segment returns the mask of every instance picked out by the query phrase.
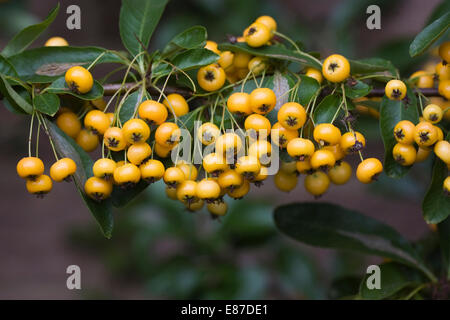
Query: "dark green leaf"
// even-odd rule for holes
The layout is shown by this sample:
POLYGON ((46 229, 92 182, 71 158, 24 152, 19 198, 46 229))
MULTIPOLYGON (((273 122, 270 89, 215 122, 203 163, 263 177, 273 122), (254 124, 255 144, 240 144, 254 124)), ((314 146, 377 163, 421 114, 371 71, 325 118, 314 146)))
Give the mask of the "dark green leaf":
POLYGON ((344 208, 340 206, 327 203, 316 203, 295 203, 281 206, 275 209, 274 217, 276 225, 280 231, 292 238, 305 243, 315 246, 357 251, 363 253, 384 256, 419 269, 425 272, 429 272, 412 247, 396 230, 372 218, 363 215, 355 211, 344 208))
MULTIPOLYGON (((179 69, 184 71, 188 71, 207 65, 214 63, 219 59, 219 56, 211 51, 203 48, 199 48, 195 49, 191 49, 180 53, 171 59, 171 63, 179 69)), ((173 66, 163 63, 159 63, 152 70, 153 76, 164 76, 169 74, 173 66)), ((191 82, 186 79, 186 82, 190 83, 191 82)))
POLYGON ((366 58, 368 59, 354 60, 349 60, 351 68, 351 74, 368 74, 376 72, 388 71, 395 75, 395 68, 390 61, 380 58, 366 58))
POLYGON ((57 95, 52 93, 43 93, 45 94, 36 95, 33 100, 34 105, 37 110, 43 113, 51 116, 55 115, 58 110, 59 110, 60 104, 60 103, 59 99, 57 95))
POLYGON ((211 51, 207 49, 200 48, 198 49, 191 49, 179 54, 173 58, 172 63, 177 67, 185 71, 197 68, 214 63, 218 60, 219 56, 211 51))
POLYGON ((136 109, 143 99, 142 91, 138 90, 129 95, 124 102, 120 110, 119 117, 120 120, 122 124, 131 119, 136 109))
POLYGON ((244 43, 238 43, 234 44, 224 43, 219 46, 219 50, 229 50, 234 52, 241 51, 249 53, 253 55, 282 60, 290 61, 295 62, 321 70, 322 66, 321 62, 312 56, 303 52, 299 52, 290 50, 282 46, 265 46, 258 48, 253 48, 244 43))
MULTIPOLYGON (((431 183, 423 201, 422 206, 424 218, 427 223, 439 223, 445 220, 450 214, 450 197, 445 194, 443 188, 443 181, 447 178, 448 174, 448 169, 446 164, 437 157, 433 166, 432 177, 431 183)), ((450 133, 447 136, 447 141, 450 139, 450 133)))
POLYGON ((64 77, 60 77, 52 83, 50 85, 47 89, 46 92, 58 94, 69 94, 81 99, 86 100, 94 100, 103 97, 103 88, 100 83, 94 80, 94 84, 92 88, 88 93, 82 94, 76 93, 69 89, 66 82, 64 77))
POLYGON ((137 184, 137 185, 130 189, 123 189, 117 186, 114 187, 113 192, 111 196, 113 206, 118 208, 123 207, 127 204, 143 191, 149 186, 149 184, 142 180, 137 184))
POLYGON ((319 83, 313 78, 304 75, 300 75, 301 81, 299 86, 298 95, 299 103, 303 105, 306 109, 306 107, 309 103, 314 95, 316 94, 320 87, 319 83))
POLYGON ((441 17, 443 15, 448 12, 450 12, 450 2, 448 1, 442 1, 441 3, 434 8, 430 16, 429 16, 426 25, 430 24, 434 21, 441 17))
POLYGON ((411 44, 409 49, 409 53, 411 57, 415 57, 421 54, 427 50, 448 28, 450 24, 450 12, 448 12, 441 17, 433 22, 422 30, 415 38, 411 44))
MULTIPOLYGON (((6 96, 2 101, 5 107, 11 112, 20 115, 27 115, 28 113, 23 110, 17 103, 8 96, 6 96)), ((16 87, 18 88, 15 88, 16 92, 26 101, 31 105, 32 103, 31 95, 29 93, 26 89, 20 87, 16 87)))
POLYGON ((142 51, 148 50, 147 49, 150 39, 160 19, 168 0, 123 0, 120 12, 119 26, 120 30, 120 36, 124 45, 133 56, 137 55, 142 51))
POLYGON ((420 276, 413 270, 405 266, 394 263, 385 263, 380 266, 380 289, 369 289, 367 286, 367 280, 371 274, 366 275, 363 279, 360 285, 360 294, 363 299, 370 300, 379 300, 388 298, 403 289, 410 286, 416 286, 420 284, 420 276))
POLYGON ((447 279, 450 279, 450 218, 446 218, 445 220, 441 222, 437 225, 438 229, 440 245, 443 259, 444 260, 444 264, 443 268, 445 273, 447 277, 447 279))
POLYGON ((409 171, 410 167, 402 166, 394 160, 392 153, 393 148, 397 142, 394 136, 394 128, 397 123, 402 120, 408 120, 415 124, 419 122, 419 116, 417 108, 417 101, 413 92, 408 87, 408 96, 409 102, 407 106, 404 101, 397 101, 389 100, 385 95, 383 98, 381 103, 379 124, 385 149, 384 168, 385 173, 390 177, 394 178, 398 178, 404 175, 409 171))
POLYGON ((96 62, 97 65, 103 63, 122 63, 123 61, 119 56, 102 48, 92 47, 42 47, 40 48, 31 49, 10 57, 9 60, 16 70, 22 80, 31 82, 42 83, 51 82, 66 72, 70 67, 78 65, 89 65, 103 53, 102 57, 96 62))
POLYGON ((9 83, 3 74, 0 74, 0 91, 4 96, 8 98, 9 101, 14 103, 17 107, 19 107, 25 112, 28 114, 31 114, 33 109, 31 104, 15 91, 15 90, 9 83))
POLYGON ((332 94, 334 95, 329 95, 324 98, 315 109, 313 117, 314 117, 314 124, 327 123, 331 123, 332 120, 337 111, 338 108, 341 103, 342 99, 338 94, 332 94))
POLYGON ((348 84, 345 85, 345 89, 346 97, 353 99, 359 98, 365 96, 371 91, 372 87, 365 83, 361 81, 357 80, 355 85, 353 86, 348 86, 348 84))
POLYGON ((22 30, 10 40, 2 52, 5 56, 10 56, 21 52, 27 48, 42 32, 46 30, 56 17, 59 10, 59 3, 49 14, 45 20, 40 23, 33 25, 29 26, 22 30))
POLYGON ((47 120, 45 120, 49 129, 49 133, 55 145, 57 151, 59 155, 73 159, 77 165, 77 170, 74 176, 75 183, 84 201, 98 223, 105 237, 110 238, 112 234, 113 226, 113 216, 111 206, 111 200, 106 200, 99 203, 86 196, 84 192, 84 185, 87 179, 93 175, 92 171, 93 161, 89 156, 73 139, 69 137, 63 132, 53 123, 47 120))
POLYGON ((168 44, 163 51, 163 54, 168 55, 180 49, 187 49, 202 48, 206 44, 207 34, 206 29, 202 26, 194 26, 182 32, 173 38, 168 44))
POLYGON ((13 77, 18 77, 17 73, 14 67, 10 62, 8 59, 1 55, 0 56, 0 74, 2 74, 13 77))

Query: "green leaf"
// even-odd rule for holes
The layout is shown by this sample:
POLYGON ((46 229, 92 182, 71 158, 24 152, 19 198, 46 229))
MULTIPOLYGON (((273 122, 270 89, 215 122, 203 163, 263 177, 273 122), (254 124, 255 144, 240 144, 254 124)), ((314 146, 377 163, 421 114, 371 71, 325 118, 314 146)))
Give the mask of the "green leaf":
POLYGON ((60 77, 52 83, 47 88, 46 92, 58 94, 69 94, 81 99, 86 100, 94 100, 103 97, 103 88, 98 81, 94 80, 93 88, 88 92, 84 94, 80 94, 76 93, 69 89, 66 82, 64 77, 60 77))
POLYGON ((219 56, 208 49, 201 48, 199 49, 193 49, 183 52, 173 58, 172 63, 180 69, 186 71, 197 68, 214 63, 218 60, 219 56))
POLYGON ((59 10, 59 3, 49 14, 45 20, 40 23, 33 25, 27 27, 19 32, 5 47, 2 52, 5 56, 10 56, 21 52, 27 48, 42 32, 46 30, 56 17, 59 10))
POLYGON ((164 55, 168 55, 178 50, 183 49, 187 49, 202 48, 206 44, 207 34, 206 29, 202 26, 194 26, 182 32, 173 38, 167 45, 164 49, 163 52, 164 55))
POLYGON ((281 206, 275 209, 274 217, 277 228, 282 232, 292 238, 310 245, 322 247, 357 251, 363 253, 387 257, 429 273, 412 246, 394 229, 372 218, 334 204, 311 202, 295 203, 281 206))
POLYGON ((2 55, 0 55, 0 74, 2 74, 13 77, 18 77, 17 73, 14 67, 7 58, 6 58, 2 55))
MULTIPOLYGON (((446 164, 438 158, 436 157, 433 167, 432 174, 432 178, 431 183, 423 201, 422 205, 423 213, 424 218, 427 223, 439 223, 445 220, 450 214, 450 197, 445 194, 443 188, 443 181, 447 178, 448 174, 448 169, 446 164)), ((450 134, 448 134, 446 138, 448 142, 450 138, 450 134)))
POLYGON ((332 94, 334 95, 329 95, 324 98, 319 104, 316 108, 313 115, 315 124, 326 123, 331 123, 332 120, 337 111, 338 108, 341 103, 342 98, 336 94, 332 94))
POLYGON ((442 256, 444 261, 444 265, 443 268, 447 277, 447 279, 450 279, 450 218, 446 218, 445 220, 441 222, 437 225, 442 256))
POLYGON ((229 50, 234 52, 239 51, 246 52, 253 55, 276 59, 280 60, 284 60, 288 61, 295 62, 321 70, 322 66, 321 62, 312 56, 303 52, 292 51, 280 45, 276 46, 265 46, 258 48, 253 48, 244 43, 239 43, 233 44, 225 43, 220 45, 219 46, 219 50, 229 50))
POLYGON ((448 12, 441 17, 433 22, 422 30, 415 38, 411 44, 409 49, 409 53, 411 57, 415 57, 423 53, 447 30, 450 24, 450 12, 448 12))
POLYGON ((113 226, 113 217, 111 203, 110 199, 101 202, 97 202, 88 197, 84 192, 84 185, 87 179, 93 175, 92 171, 93 163, 92 159, 89 156, 73 139, 69 137, 63 132, 53 123, 45 119, 51 137, 55 145, 55 147, 59 155, 63 157, 68 157, 75 161, 77 168, 74 178, 76 186, 82 197, 85 203, 93 215, 100 227, 105 237, 110 238, 112 234, 113 226))
MULTIPOLYGON (((175 56, 170 62, 178 68, 184 70, 182 71, 187 71, 199 68, 203 66, 211 64, 216 62, 219 58, 219 56, 213 52, 207 49, 201 48, 196 49, 191 49, 183 52, 175 56)), ((163 63, 156 66, 152 71, 153 76, 164 76, 169 74, 172 68, 171 66, 163 63)))
POLYGON ((57 95, 52 93, 43 93, 45 94, 36 95, 33 100, 33 103, 36 109, 41 112, 48 115, 52 116, 56 114, 59 109, 60 105, 60 101, 57 95))
POLYGON ((114 187, 111 197, 113 206, 119 208, 123 207, 126 205, 149 186, 149 184, 142 180, 137 184, 137 185, 130 189, 123 189, 117 186, 114 187))
POLYGON ((0 74, 0 92, 6 97, 7 97, 10 102, 14 103, 14 105, 22 109, 25 113, 30 114, 32 113, 33 108, 31 104, 19 94, 15 91, 15 90, 9 83, 3 74, 0 74))
POLYGON ((351 74, 370 74, 376 72, 390 71, 393 74, 397 73, 395 68, 390 61, 380 58, 366 58, 368 59, 353 60, 349 60, 351 68, 351 74))
POLYGON ((120 120, 122 124, 131 119, 133 115, 135 110, 142 101, 143 96, 141 90, 138 90, 129 95, 124 102, 120 110, 119 117, 120 120))
POLYGON ((43 47, 39 48, 31 49, 10 57, 9 60, 16 70, 20 78, 24 81, 39 83, 47 83, 53 81, 65 73, 70 67, 78 65, 88 65, 101 55, 103 56, 96 62, 96 65, 103 63, 123 63, 123 60, 117 55, 104 49, 95 47, 43 47))
POLYGON ((299 103, 306 108, 306 107, 310 102, 313 97, 317 92, 320 88, 320 84, 313 78, 304 75, 300 75, 301 80, 297 94, 298 96, 299 103))
MULTIPOLYGON (((16 102, 9 97, 5 95, 5 99, 2 100, 3 104, 7 110, 8 109, 11 112, 15 114, 22 115, 27 115, 28 113, 23 110, 16 102)), ((31 105, 32 101, 31 96, 27 90, 21 87, 17 87, 15 90, 23 99, 31 105)))
POLYGON ((450 2, 448 1, 442 1, 441 3, 434 8, 431 14, 428 18, 426 25, 427 23, 427 25, 431 23, 435 20, 436 20, 446 13, 449 12, 450 12, 450 2))
POLYGON ((361 81, 357 80, 355 85, 353 86, 348 86, 348 84, 345 84, 345 89, 346 97, 353 99, 354 99, 366 96, 372 89, 372 87, 365 83, 361 81))
POLYGON ((385 263, 380 266, 380 289, 369 289, 367 286, 367 280, 370 276, 370 274, 366 275, 361 282, 360 287, 360 294, 363 299, 370 300, 379 300, 388 298, 405 288, 411 286, 416 286, 420 284, 420 277, 411 269, 405 266, 394 263, 385 263))
POLYGON ((381 101, 380 116, 379 124, 385 150, 384 167, 384 171, 389 177, 396 178, 402 177, 409 171, 410 167, 406 167, 401 165, 394 160, 392 153, 393 148, 397 142, 394 136, 394 128, 397 123, 402 120, 408 120, 415 124, 419 122, 419 116, 417 108, 417 100, 412 90, 408 87, 408 95, 409 102, 407 106, 404 101, 397 101, 389 100, 385 95, 381 101))
POLYGON ((148 50, 147 49, 150 39, 160 19, 168 0, 123 0, 120 12, 119 24, 120 32, 120 36, 124 45, 130 53, 134 56, 138 55, 142 51, 148 50))

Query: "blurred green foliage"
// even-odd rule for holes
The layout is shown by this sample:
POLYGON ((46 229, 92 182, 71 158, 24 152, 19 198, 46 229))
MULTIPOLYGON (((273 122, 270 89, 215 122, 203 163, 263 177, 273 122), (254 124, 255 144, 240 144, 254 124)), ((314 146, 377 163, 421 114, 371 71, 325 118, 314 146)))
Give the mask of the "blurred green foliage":
MULTIPOLYGON (((260 201, 248 200, 230 201, 229 213, 218 221, 211 218, 205 209, 196 213, 187 212, 181 203, 168 199, 165 194, 164 185, 160 182, 152 186, 129 207, 117 213, 114 237, 109 241, 105 241, 96 228, 79 228, 71 233, 70 241, 76 247, 92 253, 104 261, 106 268, 117 279, 142 285, 145 289, 144 295, 152 298, 191 299, 255 299, 274 298, 295 299, 299 298, 318 299, 325 297, 325 287, 321 280, 318 266, 294 244, 278 233, 272 220, 272 206, 260 201)), ((107 291, 95 295, 112 298, 107 291)))

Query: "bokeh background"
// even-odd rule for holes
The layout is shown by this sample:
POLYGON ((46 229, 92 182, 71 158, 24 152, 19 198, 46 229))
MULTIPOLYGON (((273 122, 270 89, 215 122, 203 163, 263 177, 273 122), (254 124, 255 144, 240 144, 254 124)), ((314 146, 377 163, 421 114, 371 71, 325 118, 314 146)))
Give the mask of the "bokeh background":
MULTIPOLYGON (((278 233, 272 219, 272 210, 276 205, 296 201, 311 201, 312 197, 304 191, 302 176, 296 189, 288 194, 277 191, 270 180, 244 200, 231 202, 231 211, 222 221, 212 220, 205 211, 195 214, 184 211, 183 207, 166 199, 162 182, 150 187, 125 209, 116 212, 115 229, 112 240, 105 240, 72 183, 56 184, 52 192, 43 200, 28 195, 23 181, 15 173, 16 162, 26 154, 29 119, 12 114, 0 105, 0 298, 5 299, 168 298, 191 298, 256 299, 260 298, 307 299, 335 298, 354 293, 368 264, 381 262, 379 258, 363 256, 297 244, 278 233), (82 275, 82 290, 69 291, 66 287, 66 267, 72 264, 80 265, 82 275)), ((426 25, 433 10, 441 0, 356 1, 248 0, 171 0, 151 41, 152 50, 160 48, 173 36, 189 26, 204 25, 208 30, 209 38, 218 42, 226 41, 226 34, 238 34, 260 14, 271 14, 278 22, 280 31, 300 40, 312 51, 320 51, 324 56, 334 51, 353 58, 379 56, 392 60, 405 77, 431 60, 432 55, 410 60, 407 47, 415 35, 426 25), (381 30, 367 30, 365 10, 369 4, 378 4, 382 8, 381 30)), ((426 162, 413 168, 406 178, 395 181, 383 176, 377 184, 363 186, 353 179, 343 187, 332 187, 320 201, 337 203, 376 218, 394 227, 411 240, 416 240, 431 232, 421 217, 421 200, 429 181, 430 163, 426 162)), ((61 0, 60 13, 46 33, 33 46, 41 46, 49 36, 64 36, 72 46, 92 45, 115 49, 123 49, 120 42, 118 24, 120 1, 61 0), (66 8, 72 4, 80 5, 82 29, 71 31, 66 28, 66 8)), ((0 48, 21 28, 43 19, 58 1, 1 0, 0 5, 0 48)), ((366 153, 382 159, 383 151, 377 121, 371 118, 360 117, 359 129, 369 139, 366 153)), ((42 135, 40 151, 48 168, 53 160, 47 140, 42 135)))

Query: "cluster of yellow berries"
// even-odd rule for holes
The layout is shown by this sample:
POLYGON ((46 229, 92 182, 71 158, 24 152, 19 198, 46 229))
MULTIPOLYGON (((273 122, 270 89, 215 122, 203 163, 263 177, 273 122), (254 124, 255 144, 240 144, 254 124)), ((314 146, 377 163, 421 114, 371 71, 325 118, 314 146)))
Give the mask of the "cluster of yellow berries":
MULTIPOLYGON (((255 77, 268 68, 266 59, 241 51, 236 52, 226 51, 220 51, 216 42, 209 40, 206 43, 205 48, 219 55, 220 57, 217 63, 200 68, 197 74, 197 80, 201 88, 207 91, 215 91, 223 87, 226 79, 229 83, 234 83, 245 78, 251 72, 255 77)), ((242 36, 236 38, 236 42, 245 42, 252 47, 259 47, 265 45, 270 45, 277 28, 277 23, 271 16, 260 16, 249 27, 245 29, 242 36)))
MULTIPOLYGON (((84 189, 87 196, 97 201, 102 201, 110 197, 114 186, 126 189, 133 188, 142 181, 150 184, 160 180, 165 181, 167 197, 180 201, 192 212, 205 207, 216 217, 227 213, 227 205, 223 199, 225 195, 238 200, 248 193, 252 185, 259 186, 272 174, 277 188, 288 193, 297 186, 299 174, 305 174, 304 185, 306 191, 316 197, 323 195, 331 184, 342 185, 348 182, 352 174, 352 167, 344 159, 347 155, 358 154, 361 160, 356 170, 356 179, 365 184, 373 182, 383 170, 382 162, 375 158, 363 159, 361 151, 367 144, 364 135, 352 129, 348 121, 345 134, 332 123, 314 123, 303 106, 295 101, 284 103, 276 112, 277 123, 272 124, 267 115, 277 106, 277 96, 271 88, 259 87, 250 92, 234 92, 222 103, 231 116, 243 121, 243 130, 233 118, 243 135, 228 131, 212 122, 204 122, 198 129, 194 143, 215 148, 202 157, 201 165, 182 160, 173 160, 169 166, 165 160, 182 139, 178 118, 189 113, 189 104, 183 96, 175 93, 164 96, 163 101, 145 100, 137 108, 131 118, 122 124, 118 115, 121 108, 113 113, 106 113, 107 105, 103 98, 87 102, 79 115, 66 108, 60 108, 56 120, 56 125, 87 152, 95 151, 102 141, 102 158, 96 160, 92 168, 93 174, 85 183, 84 189), (273 145, 289 155, 292 161, 280 161, 278 171, 270 173, 273 145), (124 159, 116 162, 112 155, 117 152, 123 152, 124 159)), ((406 167, 424 160, 432 151, 450 167, 450 143, 444 140, 443 132, 436 124, 450 113, 440 105, 432 103, 425 107, 419 124, 401 120, 393 129, 397 143, 393 149, 393 159, 406 167)), ((196 79, 203 90, 212 92, 220 90, 227 81, 232 83, 269 70, 268 60, 243 52, 219 51, 216 42, 208 41, 204 47, 219 55, 219 62, 199 68, 196 79)), ((53 181, 69 180, 76 171, 76 162, 67 158, 57 160, 50 169, 50 177, 44 174, 44 165, 39 158, 30 156, 19 161, 17 171, 20 177, 27 179, 27 190, 40 196, 50 191, 53 181)), ((418 88, 430 88, 434 86, 434 76, 439 79, 439 92, 448 99, 450 94, 450 64, 450 41, 441 45, 439 52, 443 61, 436 66, 436 76, 421 71, 412 74, 411 79, 418 88)), ((305 69, 306 76, 313 78, 320 84, 324 78, 331 83, 342 83, 350 77, 350 63, 344 56, 333 54, 325 59, 321 70, 309 67, 305 69)), ((253 48, 274 43, 277 26, 276 21, 268 16, 261 16, 245 30, 236 42, 245 42, 253 48)), ((78 94, 88 93, 95 83, 89 70, 77 65, 66 71, 65 78, 68 88, 78 94)), ((405 99, 407 87, 401 80, 393 79, 386 84, 385 92, 388 99, 399 100, 405 99)), ((46 45, 68 45, 57 38, 51 38, 46 45)), ((443 183, 447 193, 450 189, 450 177, 443 183)))
MULTIPOLYGON (((58 159, 50 168, 50 176, 44 174, 44 164, 40 158, 30 156, 22 158, 18 163, 16 168, 18 175, 22 178, 26 179, 26 187, 29 193, 34 194, 41 197, 51 191, 53 186, 52 180, 58 182, 71 180, 71 176, 75 174, 77 167, 76 163, 70 158, 66 158, 58 159)), ((67 134, 78 142, 85 150, 92 151, 98 144, 98 138, 96 134, 101 133, 98 131, 91 131, 86 129, 82 129, 81 123, 76 114, 65 108, 61 108, 59 115, 56 121, 58 126, 67 134)), ((93 87, 93 78, 90 72, 86 69, 80 66, 76 66, 66 70, 65 79, 69 89, 80 94, 88 93, 93 87)), ((66 46, 67 42, 62 38, 56 37, 48 40, 45 46, 66 46)), ((85 124, 86 128, 91 128, 90 122, 98 122, 98 114, 93 114, 85 118, 85 124)), ((110 122, 109 118, 105 114, 106 122, 110 122)), ((93 102, 98 104, 98 101, 93 102)))
POLYGON ((50 168, 50 177, 44 173, 44 163, 40 158, 28 156, 21 159, 17 164, 17 172, 20 177, 26 180, 26 187, 29 193, 37 195, 38 197, 42 197, 51 191, 53 186, 52 179, 57 182, 66 181, 70 181, 73 174, 75 174, 77 167, 75 162, 69 158, 58 159, 50 168))
MULTIPOLYGON (((416 125, 407 120, 403 120, 397 123, 393 133, 397 143, 394 147, 392 152, 394 160, 403 166, 410 166, 416 163, 421 162, 428 158, 428 157, 433 150, 435 155, 448 165, 447 166, 450 170, 450 143, 444 139, 443 132, 439 126, 435 125, 442 119, 443 113, 442 109, 438 106, 434 104, 429 104, 423 111, 423 116, 420 122, 416 125), (414 145, 417 144, 417 150, 414 145)), ((450 179, 447 178, 444 188, 447 193, 449 192, 449 185, 450 179)))
MULTIPOLYGON (((433 88, 435 85, 435 80, 438 80, 438 91, 446 100, 439 98, 431 98, 430 102, 422 111, 422 116, 419 123, 415 124, 407 120, 403 120, 397 123, 394 129, 394 136, 397 142, 392 151, 393 159, 403 166, 410 166, 416 163, 421 162, 428 158, 432 151, 440 159, 450 168, 450 143, 444 139, 444 135, 442 129, 437 125, 443 118, 450 121, 450 104, 448 100, 450 96, 450 42, 446 42, 440 45, 438 52, 442 61, 436 64, 435 72, 427 72, 423 70, 419 70, 411 75, 410 79, 417 88, 433 88)), ((385 87, 385 92, 388 98, 392 100, 401 100, 405 98, 407 90, 406 84, 399 80, 390 80, 385 87)), ((447 177, 444 182, 443 188, 446 193, 450 195, 450 177, 447 177)))

